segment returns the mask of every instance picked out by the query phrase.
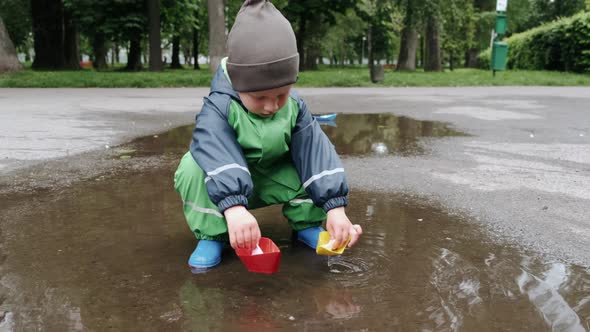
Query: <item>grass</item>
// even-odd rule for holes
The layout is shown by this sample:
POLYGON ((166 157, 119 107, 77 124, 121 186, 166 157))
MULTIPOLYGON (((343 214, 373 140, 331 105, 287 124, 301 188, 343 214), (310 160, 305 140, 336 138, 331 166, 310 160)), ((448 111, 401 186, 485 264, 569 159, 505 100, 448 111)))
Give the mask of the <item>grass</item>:
MULTIPOLYGON (((370 83, 368 69, 361 67, 334 68, 323 65, 320 70, 301 72, 297 86, 302 87, 425 87, 432 86, 436 87, 461 86, 590 86, 590 74, 580 74, 544 71, 513 71, 499 72, 494 78, 490 71, 474 69, 461 69, 436 73, 430 73, 419 71, 413 73, 386 71, 384 82, 377 84, 370 83)), ((81 88, 89 87, 110 88, 118 88, 129 87, 137 88, 160 87, 208 87, 212 77, 206 68, 196 71, 190 69, 168 70, 158 73, 154 73, 146 71, 138 72, 124 72, 117 70, 97 71, 86 69, 78 71, 34 71, 28 67, 20 72, 0 75, 0 88, 56 88, 60 87, 81 88)))

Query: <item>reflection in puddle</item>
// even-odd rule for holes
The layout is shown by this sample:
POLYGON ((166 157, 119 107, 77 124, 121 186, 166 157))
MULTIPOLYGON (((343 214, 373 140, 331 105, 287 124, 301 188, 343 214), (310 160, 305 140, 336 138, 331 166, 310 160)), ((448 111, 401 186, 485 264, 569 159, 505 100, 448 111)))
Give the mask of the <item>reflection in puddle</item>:
POLYGON ((192 274, 187 267, 187 260, 196 242, 186 227, 177 194, 172 190, 173 171, 190 138, 191 127, 136 141, 135 157, 155 154, 166 155, 176 162, 141 174, 127 173, 73 185, 59 192, 1 197, 0 222, 0 311, 5 313, 3 322, 19 330, 228 330, 255 331, 276 329, 338 331, 345 330, 460 331, 584 331, 590 322, 590 273, 579 267, 548 261, 514 248, 496 244, 470 222, 403 196, 379 193, 353 191, 350 197, 349 218, 363 226, 364 234, 359 244, 340 257, 320 257, 306 247, 292 240, 292 234, 278 206, 254 211, 264 236, 270 237, 281 247, 282 257, 279 272, 271 276, 248 273, 231 249, 225 250, 222 265, 205 273, 192 274))
MULTIPOLYGON (((530 301, 542 315, 548 326, 555 330, 562 331, 585 331, 577 313, 566 301, 559 292, 562 286, 568 286, 569 272, 569 268, 563 264, 557 263, 549 266, 549 268, 539 277, 523 269, 522 274, 518 276, 517 281, 521 294, 527 295, 530 301)), ((585 303, 590 300, 590 296, 582 299, 585 303)))
POLYGON ((464 134, 449 128, 446 124, 430 121, 419 121, 405 117, 398 117, 392 114, 340 114, 335 121, 335 127, 323 126, 324 130, 336 147, 339 154, 355 156, 372 155, 387 155, 391 154, 404 155, 419 155, 424 153, 424 148, 418 140, 422 137, 464 136, 464 134))
MULTIPOLYGON (((405 117, 398 117, 392 114, 340 114, 334 122, 320 122, 324 131, 329 137, 340 155, 354 156, 377 155, 388 155, 393 154, 406 156, 423 154, 426 150, 420 142, 420 138, 433 137, 465 136, 465 134, 452 129, 443 123, 430 121, 420 121, 405 117)), ((180 153, 186 150, 192 136, 193 125, 180 127, 163 134, 141 138, 134 141, 129 148, 118 149, 128 155, 142 156, 149 154, 159 154, 180 153)))

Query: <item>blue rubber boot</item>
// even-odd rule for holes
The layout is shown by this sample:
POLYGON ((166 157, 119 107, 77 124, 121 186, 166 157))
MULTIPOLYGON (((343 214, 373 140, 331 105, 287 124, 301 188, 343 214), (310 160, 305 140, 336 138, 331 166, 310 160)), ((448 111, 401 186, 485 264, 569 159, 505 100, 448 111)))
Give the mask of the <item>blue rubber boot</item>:
POLYGON ((326 231, 320 226, 316 226, 318 227, 313 227, 302 230, 297 232, 297 239, 310 247, 315 250, 317 246, 319 238, 319 234, 324 231, 326 231))
POLYGON ((189 266, 194 269, 199 269, 210 268, 220 264, 224 243, 219 241, 205 240, 199 240, 198 244, 196 248, 191 255, 188 262, 189 266))

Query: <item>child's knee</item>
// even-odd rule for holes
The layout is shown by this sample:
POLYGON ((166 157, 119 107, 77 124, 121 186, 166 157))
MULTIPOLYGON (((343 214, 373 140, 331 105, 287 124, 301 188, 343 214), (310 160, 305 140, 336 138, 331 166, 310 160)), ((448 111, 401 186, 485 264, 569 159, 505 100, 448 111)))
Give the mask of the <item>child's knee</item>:
POLYGON ((175 173, 174 178, 174 187, 177 192, 185 191, 187 187, 198 183, 198 181, 204 181, 204 173, 202 170, 193 158, 189 151, 183 157, 175 173))

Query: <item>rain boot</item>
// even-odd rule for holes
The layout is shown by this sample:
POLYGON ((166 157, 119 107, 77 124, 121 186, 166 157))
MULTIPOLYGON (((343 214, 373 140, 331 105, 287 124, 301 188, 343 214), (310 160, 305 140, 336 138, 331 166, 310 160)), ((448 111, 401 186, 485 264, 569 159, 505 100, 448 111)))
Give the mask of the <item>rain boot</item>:
POLYGON ((194 269, 199 269, 210 268, 218 265, 221 261, 222 252, 224 244, 223 242, 219 241, 206 240, 202 239, 201 241, 200 239, 196 248, 191 255, 188 262, 189 266, 194 269))
POLYGON ((298 231, 297 234, 297 239, 310 247, 315 250, 317 246, 319 238, 319 234, 324 231, 326 231, 320 226, 315 226, 317 227, 313 227, 298 231))

